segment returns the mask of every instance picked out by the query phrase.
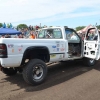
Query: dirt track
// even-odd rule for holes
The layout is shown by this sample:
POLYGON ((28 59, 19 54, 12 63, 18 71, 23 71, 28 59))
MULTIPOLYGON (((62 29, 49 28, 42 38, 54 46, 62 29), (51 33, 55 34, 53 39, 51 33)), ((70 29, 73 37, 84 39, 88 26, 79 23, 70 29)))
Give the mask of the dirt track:
POLYGON ((100 100, 100 62, 98 62, 94 68, 88 68, 83 66, 81 62, 68 62, 66 63, 53 65, 48 67, 48 75, 46 81, 42 84, 38 86, 32 86, 27 84, 23 79, 22 75, 20 74, 14 75, 16 76, 9 77, 5 75, 1 72, 0 73, 0 100, 100 100))

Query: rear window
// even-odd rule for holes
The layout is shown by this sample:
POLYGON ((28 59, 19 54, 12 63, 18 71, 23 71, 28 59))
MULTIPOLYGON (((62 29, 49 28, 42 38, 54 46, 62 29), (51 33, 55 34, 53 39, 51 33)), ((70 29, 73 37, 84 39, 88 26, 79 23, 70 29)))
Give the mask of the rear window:
POLYGON ((46 38, 55 39, 61 39, 62 38, 62 34, 61 29, 57 28, 53 28, 55 29, 41 29, 43 30, 39 31, 38 36, 37 38, 41 38, 46 39, 46 38))

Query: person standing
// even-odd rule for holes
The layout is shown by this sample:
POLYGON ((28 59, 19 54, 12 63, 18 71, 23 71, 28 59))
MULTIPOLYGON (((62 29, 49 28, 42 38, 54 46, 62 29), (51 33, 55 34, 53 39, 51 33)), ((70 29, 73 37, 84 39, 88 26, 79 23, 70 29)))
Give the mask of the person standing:
POLYGON ((30 33, 29 39, 35 39, 35 34, 33 34, 32 30, 30 33))

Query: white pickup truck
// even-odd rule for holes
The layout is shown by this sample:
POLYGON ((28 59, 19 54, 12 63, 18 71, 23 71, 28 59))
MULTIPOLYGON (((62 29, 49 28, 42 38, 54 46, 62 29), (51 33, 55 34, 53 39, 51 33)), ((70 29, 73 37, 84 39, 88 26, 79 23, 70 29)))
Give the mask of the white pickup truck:
POLYGON ((2 72, 8 75, 13 75, 17 73, 18 71, 21 72, 22 72, 23 77, 26 82, 32 85, 36 85, 42 83, 45 79, 47 75, 47 67, 46 63, 53 62, 73 60, 78 59, 82 59, 88 66, 92 66, 94 65, 96 60, 98 60, 100 56, 99 39, 99 33, 97 28, 96 27, 88 29, 87 33, 85 37, 84 41, 82 41, 78 34, 75 31, 75 30, 64 26, 62 27, 54 27, 44 28, 40 30, 38 34, 37 39, 30 39, 12 38, 1 38, 0 41, 0 68, 2 72))

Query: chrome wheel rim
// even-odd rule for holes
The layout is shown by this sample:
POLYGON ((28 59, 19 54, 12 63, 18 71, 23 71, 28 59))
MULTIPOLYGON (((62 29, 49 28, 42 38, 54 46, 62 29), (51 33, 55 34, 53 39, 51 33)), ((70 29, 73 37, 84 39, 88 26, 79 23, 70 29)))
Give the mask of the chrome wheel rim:
POLYGON ((39 64, 36 64, 33 69, 32 74, 33 80, 37 80, 41 79, 41 78, 43 75, 43 65, 39 64))

